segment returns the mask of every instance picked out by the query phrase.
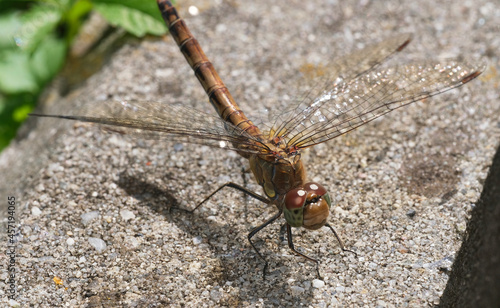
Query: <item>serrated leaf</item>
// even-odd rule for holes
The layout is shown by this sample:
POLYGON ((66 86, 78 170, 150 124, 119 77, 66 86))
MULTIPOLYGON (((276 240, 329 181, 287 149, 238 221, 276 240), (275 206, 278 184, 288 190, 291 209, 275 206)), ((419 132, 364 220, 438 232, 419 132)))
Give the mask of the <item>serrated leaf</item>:
POLYGON ((55 38, 54 35, 49 35, 45 40, 40 43, 30 59, 30 64, 33 74, 40 85, 44 85, 46 82, 50 81, 59 70, 63 64, 66 56, 67 47, 64 40, 55 38))
POLYGON ((164 23, 153 16, 139 9, 126 6, 122 4, 100 3, 95 3, 94 6, 95 10, 101 14, 109 23, 115 26, 119 26, 136 36, 141 37, 148 33, 155 35, 163 35, 166 31, 166 27, 164 23))
POLYGON ((39 90, 38 85, 33 75, 29 66, 29 55, 26 53, 19 50, 11 49, 0 51, 0 92, 7 94, 11 94, 25 92, 33 93, 39 90))

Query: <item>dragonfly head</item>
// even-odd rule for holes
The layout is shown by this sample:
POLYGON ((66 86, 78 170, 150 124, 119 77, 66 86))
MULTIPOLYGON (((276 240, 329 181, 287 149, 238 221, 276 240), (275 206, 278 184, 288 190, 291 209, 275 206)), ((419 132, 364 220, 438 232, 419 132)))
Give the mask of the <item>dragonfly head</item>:
POLYGON ((284 204, 284 215, 287 223, 293 227, 305 227, 306 229, 315 230, 325 225, 331 205, 331 200, 325 188, 320 184, 309 182, 302 186, 291 190, 286 194, 284 204))

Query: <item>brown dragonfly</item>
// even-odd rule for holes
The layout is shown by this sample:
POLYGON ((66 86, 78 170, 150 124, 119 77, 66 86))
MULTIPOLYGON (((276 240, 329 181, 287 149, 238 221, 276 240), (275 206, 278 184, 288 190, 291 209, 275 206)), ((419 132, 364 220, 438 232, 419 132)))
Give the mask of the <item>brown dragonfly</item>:
POLYGON ((343 251, 348 251, 334 229, 327 221, 331 205, 331 199, 325 188, 320 184, 306 181, 305 169, 300 158, 302 150, 338 137, 393 110, 462 85, 479 76, 484 69, 484 64, 452 60, 434 63, 426 62, 380 69, 378 65, 395 53, 405 48, 411 42, 411 34, 399 35, 339 59, 329 69, 336 72, 331 74, 323 91, 313 99, 302 102, 286 111, 268 118, 276 120, 265 125, 269 128, 263 131, 251 121, 238 106, 200 46, 169 0, 157 0, 159 8, 172 36, 203 87, 217 113, 218 117, 178 105, 172 105, 153 102, 114 102, 100 103, 100 108, 88 107, 73 115, 53 115, 31 114, 37 116, 43 116, 91 122, 120 127, 130 133, 149 138, 164 138, 178 142, 200 144, 235 151, 248 160, 256 181, 262 186, 265 197, 232 182, 224 184, 200 203, 197 208, 225 186, 239 190, 264 203, 276 206, 278 212, 248 234, 248 240, 258 255, 264 262, 264 278, 268 263, 253 243, 252 237, 284 214, 289 248, 295 253, 316 264, 316 269, 319 277, 319 262, 295 249, 292 239, 292 227, 302 227, 312 230, 328 227, 337 238, 343 251))

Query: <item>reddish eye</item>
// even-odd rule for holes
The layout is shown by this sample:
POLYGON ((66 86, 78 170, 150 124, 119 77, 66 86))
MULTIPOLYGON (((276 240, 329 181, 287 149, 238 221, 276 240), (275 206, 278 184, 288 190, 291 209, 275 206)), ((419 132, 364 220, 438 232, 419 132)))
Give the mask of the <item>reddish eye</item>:
POLYGON ((306 201, 307 193, 303 188, 299 187, 291 190, 286 194, 285 199, 285 207, 288 209, 293 209, 302 207, 305 203, 306 201))
POLYGON ((304 184, 304 188, 307 192, 312 193, 314 193, 319 196, 322 196, 326 194, 327 192, 325 188, 321 185, 317 183, 311 182, 304 184))

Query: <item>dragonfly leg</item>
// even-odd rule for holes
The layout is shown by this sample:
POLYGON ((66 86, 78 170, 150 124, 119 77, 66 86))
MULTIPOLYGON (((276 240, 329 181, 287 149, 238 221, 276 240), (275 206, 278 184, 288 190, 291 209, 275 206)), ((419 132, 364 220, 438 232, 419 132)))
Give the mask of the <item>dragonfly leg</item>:
POLYGON ((280 229, 279 237, 280 241, 284 241, 285 240, 285 236, 286 228, 287 223, 285 223, 287 222, 283 223, 280 229))
POLYGON ((267 204, 271 203, 269 202, 271 201, 262 196, 256 193, 249 190, 244 187, 232 182, 228 182, 221 186, 213 192, 198 204, 197 204, 195 208, 190 210, 183 210, 190 213, 194 212, 196 210, 214 195, 222 189, 226 187, 234 188, 262 202, 267 204))
POLYGON ((322 278, 319 271, 319 261, 304 254, 296 250, 293 243, 292 236, 291 226, 287 223, 286 225, 287 229, 288 243, 289 248, 295 253, 300 256, 308 260, 316 263, 316 267, 317 275, 319 279, 323 279, 322 278))
POLYGON ((256 252, 259 257, 264 261, 263 277, 265 280, 266 272, 266 271, 268 267, 268 263, 264 257, 262 255, 251 240, 254 235, 273 222, 280 217, 283 211, 282 209, 279 209, 278 213, 273 216, 262 224, 254 228, 247 236, 248 240, 253 248, 256 252))
POLYGON ((326 223, 325 226, 326 227, 330 228, 330 229, 334 234, 339 243, 340 247, 343 250, 341 251, 347 252, 345 251, 353 253, 356 257, 357 255, 357 253, 351 250, 345 248, 345 246, 343 242, 340 237, 335 230, 330 224, 326 223))

